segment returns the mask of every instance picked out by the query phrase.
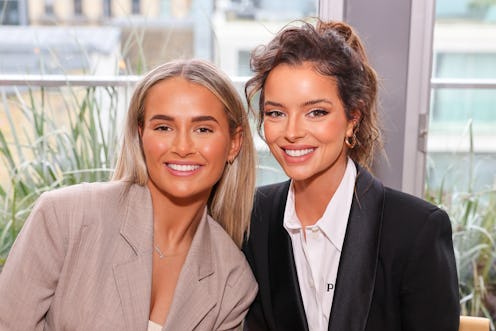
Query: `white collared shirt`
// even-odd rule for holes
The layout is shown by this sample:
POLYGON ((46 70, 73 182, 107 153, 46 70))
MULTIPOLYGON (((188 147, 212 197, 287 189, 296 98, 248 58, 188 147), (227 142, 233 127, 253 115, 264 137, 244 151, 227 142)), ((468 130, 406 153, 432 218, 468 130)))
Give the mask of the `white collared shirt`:
POLYGON ((340 257, 352 201, 356 176, 356 168, 352 160, 348 158, 347 166, 343 177, 333 197, 329 202, 323 215, 314 225, 303 228, 296 214, 293 183, 292 182, 288 194, 284 217, 284 226, 291 238, 300 290, 310 331, 320 331, 328 330, 329 317, 332 305, 335 286, 340 257), (306 231, 306 240, 303 232, 306 231))

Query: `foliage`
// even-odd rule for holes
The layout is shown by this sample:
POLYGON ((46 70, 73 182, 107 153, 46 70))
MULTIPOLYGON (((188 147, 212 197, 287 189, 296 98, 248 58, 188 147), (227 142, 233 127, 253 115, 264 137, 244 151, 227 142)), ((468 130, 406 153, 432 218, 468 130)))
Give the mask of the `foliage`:
POLYGON ((491 6, 496 5, 496 0, 470 0, 468 3, 469 8, 477 10, 486 10, 491 7, 491 6))
POLYGON ((9 96, 3 91, 3 110, 6 120, 0 127, 0 159, 6 167, 7 178, 0 178, 0 266, 4 263, 11 246, 38 196, 45 191, 81 182, 105 181, 109 178, 117 145, 118 90, 111 87, 85 87, 81 88, 67 87, 52 89, 42 87, 37 89, 29 88, 23 92, 16 88, 9 96))
POLYGON ((427 188, 426 198, 446 210, 452 222, 453 230, 453 242, 458 272, 462 315, 479 316, 491 318, 493 329, 496 318, 496 189, 489 189, 482 191, 474 191, 473 186, 475 179, 474 163, 473 159, 474 155, 472 123, 469 121, 470 157, 470 165, 468 171, 468 183, 465 192, 451 192, 445 189, 444 183, 451 173, 449 169, 445 174, 439 190, 431 190, 427 188))

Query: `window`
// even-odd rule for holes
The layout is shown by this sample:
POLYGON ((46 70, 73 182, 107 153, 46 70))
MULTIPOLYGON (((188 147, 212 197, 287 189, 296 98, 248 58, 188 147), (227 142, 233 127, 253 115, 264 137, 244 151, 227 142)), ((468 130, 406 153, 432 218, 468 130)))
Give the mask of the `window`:
POLYGON ((112 16, 111 5, 111 1, 113 0, 103 0, 103 16, 106 17, 110 17, 112 16))
POLYGON ((496 168, 496 113, 496 85, 479 86, 483 81, 496 79, 496 22, 494 15, 496 11, 496 3, 472 0, 456 1, 438 0, 436 4, 436 18, 434 34, 433 77, 428 145, 427 186, 432 193, 441 190, 455 194, 469 190, 491 190, 496 184, 496 176, 494 172, 496 168), (443 85, 435 85, 439 81, 443 81, 443 85))
POLYGON ((48 16, 53 16, 54 14, 54 5, 53 1, 55 0, 45 0, 45 14, 48 16))
POLYGON ((74 14, 77 16, 81 16, 83 13, 82 4, 82 0, 74 0, 74 14))
POLYGON ((18 0, 0 0, 0 24, 5 25, 20 25, 20 18, 19 5, 18 0))
POLYGON ((140 14, 140 0, 132 0, 132 14, 136 15, 140 14))

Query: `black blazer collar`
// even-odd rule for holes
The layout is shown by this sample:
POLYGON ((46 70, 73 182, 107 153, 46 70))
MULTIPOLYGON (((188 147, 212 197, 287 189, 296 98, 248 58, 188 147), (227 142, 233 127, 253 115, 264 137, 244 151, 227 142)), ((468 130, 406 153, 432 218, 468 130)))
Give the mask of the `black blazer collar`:
MULTIPOLYGON (((358 166, 358 172, 353 199, 340 261, 329 325, 329 331, 360 331, 365 329, 374 288, 376 269, 378 258, 384 191, 382 184, 376 180, 365 170, 358 166)), ((282 330, 308 331, 308 327, 296 271, 291 240, 283 225, 284 213, 290 182, 289 180, 269 193, 273 196, 271 209, 263 212, 269 225, 268 260, 271 305, 273 315, 278 322, 277 329, 282 330)))
POLYGON ((282 186, 280 186, 278 191, 274 192, 274 201, 278 202, 277 206, 273 209, 270 218, 278 222, 270 222, 268 247, 269 251, 268 261, 270 270, 269 275, 273 314, 278 322, 277 326, 278 330, 299 331, 308 331, 308 328, 296 270, 291 240, 286 230, 283 225, 285 206, 289 189, 290 181, 288 181, 282 186))
POLYGON ((353 199, 340 261, 329 325, 329 331, 339 331, 343 330, 354 331, 361 331, 365 329, 374 289, 376 270, 378 262, 384 193, 383 185, 375 179, 364 169, 358 167, 358 174, 355 187, 355 194, 353 199))

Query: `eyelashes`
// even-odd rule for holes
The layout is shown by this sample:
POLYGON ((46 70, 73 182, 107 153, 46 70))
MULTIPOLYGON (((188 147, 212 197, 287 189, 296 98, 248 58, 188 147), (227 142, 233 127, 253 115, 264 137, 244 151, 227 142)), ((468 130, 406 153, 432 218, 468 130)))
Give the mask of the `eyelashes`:
MULTIPOLYGON (((212 128, 207 126, 201 126, 199 127, 193 128, 193 130, 191 131, 201 134, 203 134, 212 133, 216 131, 212 128)), ((172 127, 168 125, 160 124, 162 125, 157 125, 153 127, 153 131, 166 132, 170 132, 174 131, 173 127, 172 127)))
POLYGON ((285 115, 282 111, 274 110, 270 110, 268 111, 264 111, 264 117, 275 118, 281 117, 285 115))
MULTIPOLYGON (((324 109, 313 109, 304 114, 306 117, 311 118, 317 118, 325 116, 329 114, 330 112, 324 109)), ((264 116, 264 117, 271 118, 278 118, 282 117, 287 116, 285 112, 278 110, 268 110, 263 112, 264 116)))

